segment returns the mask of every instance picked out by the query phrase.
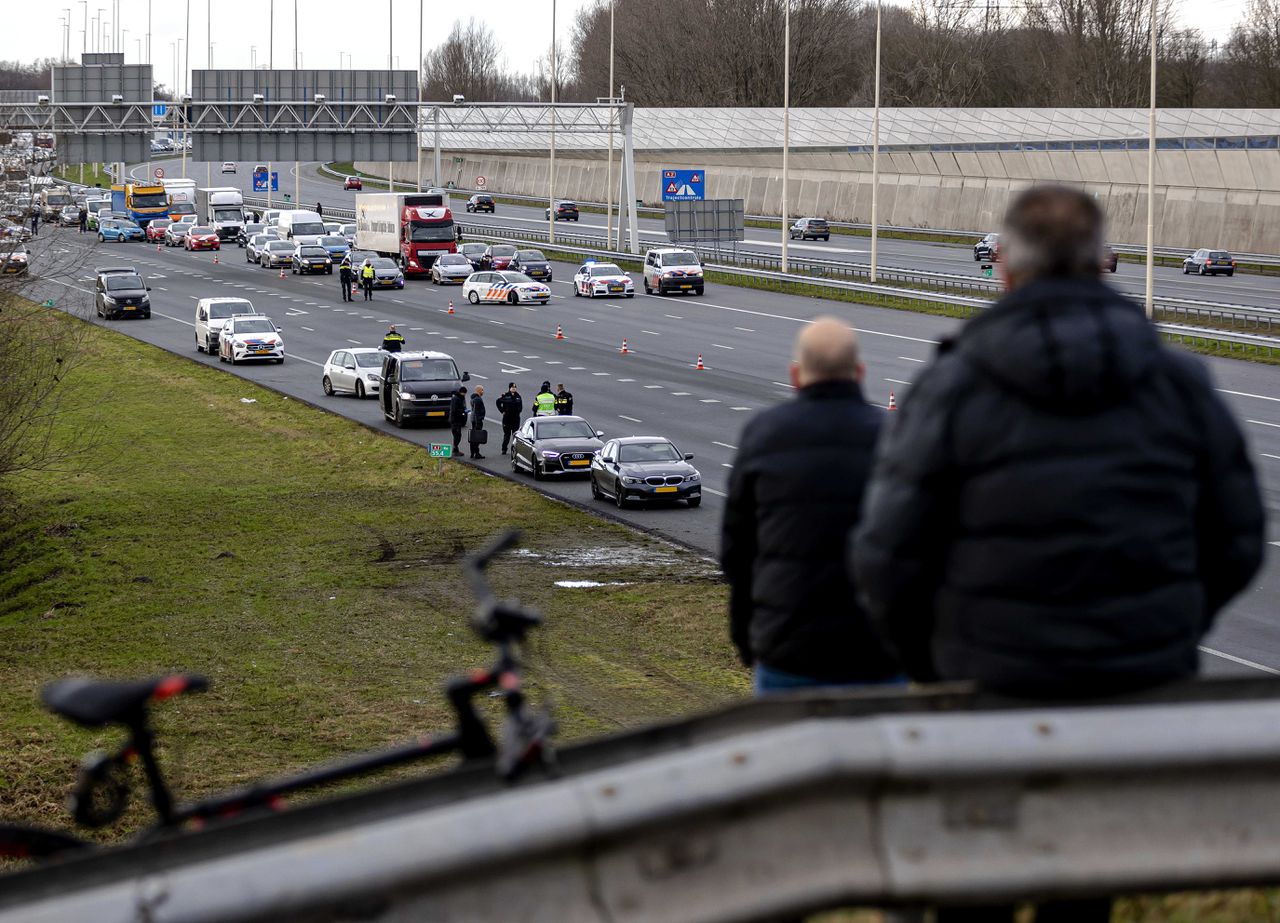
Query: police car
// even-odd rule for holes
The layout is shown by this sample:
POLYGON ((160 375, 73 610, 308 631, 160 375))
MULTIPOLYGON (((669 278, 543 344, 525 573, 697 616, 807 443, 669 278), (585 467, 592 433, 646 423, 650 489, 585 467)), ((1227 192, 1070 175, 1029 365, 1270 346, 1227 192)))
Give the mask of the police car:
POLYGON ((624 296, 628 298, 634 297, 634 287, 632 279, 616 265, 611 263, 588 261, 577 269, 573 278, 574 296, 596 297, 601 296, 624 296))
POLYGON ((520 303, 548 303, 550 296, 549 287, 532 279, 521 273, 509 271, 486 271, 473 273, 463 284, 463 293, 472 304, 478 304, 482 302, 519 304, 520 303))

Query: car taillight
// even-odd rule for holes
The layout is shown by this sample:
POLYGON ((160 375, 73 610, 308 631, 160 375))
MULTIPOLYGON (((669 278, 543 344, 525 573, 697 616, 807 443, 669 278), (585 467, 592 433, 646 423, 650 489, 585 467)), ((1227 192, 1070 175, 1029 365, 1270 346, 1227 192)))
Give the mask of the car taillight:
POLYGON ((1213 264, 1213 260, 1211 259, 1206 259, 1205 264, 1207 266, 1212 266, 1213 264))

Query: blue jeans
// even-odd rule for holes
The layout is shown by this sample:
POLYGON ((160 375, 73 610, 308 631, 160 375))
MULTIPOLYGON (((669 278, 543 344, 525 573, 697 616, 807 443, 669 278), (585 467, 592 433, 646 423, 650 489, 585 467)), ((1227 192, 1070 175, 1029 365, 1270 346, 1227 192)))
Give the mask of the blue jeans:
POLYGON ((769 667, 761 663, 756 663, 753 673, 753 692, 756 697, 766 696, 773 693, 802 689, 819 688, 838 688, 842 689, 904 685, 908 684, 908 677, 903 674, 880 680, 829 681, 795 674, 769 667))

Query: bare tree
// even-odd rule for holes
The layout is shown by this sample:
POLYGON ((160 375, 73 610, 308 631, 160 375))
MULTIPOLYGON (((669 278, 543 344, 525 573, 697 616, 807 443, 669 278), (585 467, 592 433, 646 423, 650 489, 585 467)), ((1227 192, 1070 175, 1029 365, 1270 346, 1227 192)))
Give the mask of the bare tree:
POLYGON ((448 36, 442 44, 428 53, 423 60, 424 96, 429 99, 449 99, 455 94, 460 94, 473 101, 489 101, 508 98, 514 82, 502 67, 501 46, 490 28, 472 18, 464 25, 459 21, 455 21, 448 36))
POLYGON ((1280 107, 1280 2, 1276 0, 1251 0, 1246 9, 1243 22, 1236 27, 1225 49, 1225 65, 1236 105, 1245 104, 1256 107, 1280 107))
POLYGON ((1210 67, 1216 54, 1216 47, 1207 42, 1201 32, 1195 29, 1175 30, 1166 36, 1160 47, 1157 96, 1160 105, 1191 109, 1202 104, 1211 86, 1210 67))

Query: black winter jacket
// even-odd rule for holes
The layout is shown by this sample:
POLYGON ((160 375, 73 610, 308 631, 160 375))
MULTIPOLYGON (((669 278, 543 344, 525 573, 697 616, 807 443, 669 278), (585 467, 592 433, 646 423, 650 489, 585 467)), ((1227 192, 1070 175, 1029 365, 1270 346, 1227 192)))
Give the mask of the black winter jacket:
POLYGON ((501 416, 504 426, 515 429, 519 426, 523 407, 523 399, 519 392, 512 393, 508 391, 499 395, 495 402, 495 406, 501 416))
POLYGON ((481 395, 473 393, 471 396, 471 415, 470 424, 473 429, 483 429, 486 412, 485 404, 481 395))
POLYGON ((456 392, 451 397, 448 419, 449 425, 453 428, 461 428, 467 423, 467 415, 466 396, 456 392))
POLYGON ((1150 686, 1196 673, 1198 643, 1223 605, 1245 585, 1261 561, 1264 521, 1258 490, 1240 431, 1196 358, 1163 345, 1137 306, 1096 280, 1044 280, 1015 291, 940 347, 938 358, 919 377, 882 445, 854 550, 854 571, 876 620, 916 679, 970 679, 1011 694, 1085 696, 1150 686))
POLYGON ((866 403, 857 384, 836 382, 808 386, 793 400, 763 412, 746 427, 731 476, 722 529, 722 566, 731 586, 730 613, 732 639, 743 660, 825 681, 886 680, 901 670, 868 622, 845 566, 847 537, 859 518, 863 493, 885 412, 866 403))

